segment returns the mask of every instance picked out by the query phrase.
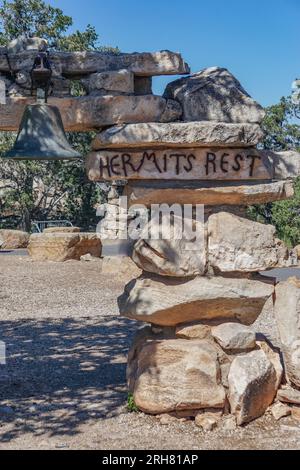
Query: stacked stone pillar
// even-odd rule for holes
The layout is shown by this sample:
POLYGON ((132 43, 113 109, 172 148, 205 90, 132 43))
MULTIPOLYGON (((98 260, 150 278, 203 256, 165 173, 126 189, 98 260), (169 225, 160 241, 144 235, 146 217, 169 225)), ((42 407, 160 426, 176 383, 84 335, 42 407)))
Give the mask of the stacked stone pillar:
POLYGON ((150 238, 151 229, 163 232, 162 228, 169 220, 165 213, 162 218, 162 226, 156 227, 157 219, 149 221, 133 249, 132 259, 143 270, 142 275, 128 284, 119 300, 120 315, 147 324, 137 334, 129 353, 127 370, 128 386, 138 408, 147 413, 195 417, 200 425, 215 423, 223 415, 233 414, 238 424, 246 423, 262 415, 273 402, 282 379, 283 370, 279 355, 266 340, 258 340, 251 326, 258 318, 266 303, 273 305, 276 280, 260 274, 273 268, 297 266, 298 250, 289 248, 276 237, 275 228, 246 219, 246 206, 286 199, 293 196, 292 179, 299 175, 299 154, 292 152, 276 153, 256 150, 263 136, 260 125, 263 115, 262 108, 249 97, 237 81, 227 70, 214 68, 172 83, 166 88, 165 98, 178 100, 183 110, 182 122, 131 124, 110 128, 98 134, 87 162, 88 176, 93 180, 127 179, 129 184, 126 188, 129 204, 143 204, 149 208, 159 204, 204 205, 203 220, 184 219, 184 223, 201 233, 192 246, 186 236, 177 236, 183 219, 177 215, 172 216, 172 237, 150 238))

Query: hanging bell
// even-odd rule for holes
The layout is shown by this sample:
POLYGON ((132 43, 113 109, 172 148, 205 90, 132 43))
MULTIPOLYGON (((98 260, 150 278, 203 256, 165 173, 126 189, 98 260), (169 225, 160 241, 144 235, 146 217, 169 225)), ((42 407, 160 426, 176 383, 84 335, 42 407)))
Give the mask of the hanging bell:
POLYGON ((13 148, 4 155, 4 158, 15 160, 38 160, 42 161, 53 160, 68 160, 80 158, 82 156, 77 151, 73 150, 67 140, 62 121, 59 109, 55 106, 44 104, 35 104, 26 106, 21 122, 18 134, 13 148))

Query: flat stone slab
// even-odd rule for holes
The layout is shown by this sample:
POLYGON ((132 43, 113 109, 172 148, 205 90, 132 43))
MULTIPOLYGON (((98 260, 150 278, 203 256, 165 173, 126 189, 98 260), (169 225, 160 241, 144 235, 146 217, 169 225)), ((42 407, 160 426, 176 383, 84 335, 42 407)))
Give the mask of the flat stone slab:
POLYGON ((267 180, 273 178, 273 168, 268 158, 254 148, 247 149, 187 148, 179 149, 157 149, 134 151, 136 150, 104 150, 97 152, 92 152, 87 156, 86 163, 88 178, 93 181, 126 179, 131 180, 227 180, 267 180))
MULTIPOLYGON (((120 123, 161 121, 166 122, 179 119, 181 115, 181 107, 176 101, 168 101, 161 97, 153 95, 138 96, 114 95, 103 96, 92 96, 68 98, 49 98, 47 103, 58 107, 61 113, 64 126, 66 131, 89 131, 120 123)), ((31 98, 16 98, 7 100, 6 104, 0 104, 0 131, 17 131, 26 105, 35 103, 35 99, 31 98)))
POLYGON ((173 278, 166 278, 154 276, 143 276, 128 283, 123 294, 119 297, 118 302, 121 315, 131 319, 166 326, 172 326, 198 320, 217 320, 236 321, 248 325, 253 323, 261 312, 265 303, 274 291, 273 280, 251 280, 242 278, 208 277, 197 277, 191 280, 177 280, 173 278))
MULTIPOLYGON (((109 54, 95 51, 83 52, 63 52, 51 51, 49 57, 52 64, 60 69, 64 75, 84 75, 96 72, 104 72, 108 71, 126 69, 132 72, 136 75, 145 76, 167 75, 188 74, 190 71, 189 67, 185 62, 180 54, 169 51, 133 53, 109 54)), ((30 69, 36 56, 36 51, 27 51, 14 55, 10 53, 9 57, 12 71, 16 72, 25 68, 30 69)), ((0 52, 0 72, 10 72, 5 52, 6 51, 2 49, 0 52)))
POLYGON ((95 150, 113 148, 158 147, 173 147, 182 148, 202 146, 208 147, 215 146, 226 147, 248 147, 255 146, 263 137, 263 132, 258 124, 240 123, 229 123, 205 121, 198 122, 150 123, 144 123, 130 124, 117 126, 104 130, 97 135, 93 142, 92 147, 95 150))
POLYGON ((185 204, 224 205, 245 205, 262 204, 275 201, 284 200, 293 197, 294 193, 293 183, 290 181, 278 181, 259 184, 232 185, 232 183, 227 183, 227 186, 217 186, 212 182, 210 187, 203 187, 202 183, 164 182, 153 182, 149 183, 137 182, 131 182, 125 188, 125 194, 128 198, 128 205, 138 204, 142 204, 149 207, 153 204, 185 204))

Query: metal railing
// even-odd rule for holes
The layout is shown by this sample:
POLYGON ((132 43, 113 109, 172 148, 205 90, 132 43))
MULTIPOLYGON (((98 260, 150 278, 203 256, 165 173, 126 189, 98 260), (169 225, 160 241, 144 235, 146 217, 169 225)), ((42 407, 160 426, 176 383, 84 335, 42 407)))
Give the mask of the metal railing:
POLYGON ((45 228, 52 227, 63 227, 68 226, 72 227, 73 225, 70 221, 66 220, 50 220, 48 221, 36 221, 32 222, 32 230, 30 231, 37 233, 35 232, 41 233, 43 232, 45 228))

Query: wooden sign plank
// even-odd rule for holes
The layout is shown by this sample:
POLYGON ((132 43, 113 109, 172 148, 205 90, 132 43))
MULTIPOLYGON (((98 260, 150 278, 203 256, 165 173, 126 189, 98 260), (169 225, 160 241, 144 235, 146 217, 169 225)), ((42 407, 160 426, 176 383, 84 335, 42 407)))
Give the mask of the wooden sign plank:
POLYGON ((116 151, 106 150, 91 153, 87 156, 86 165, 88 176, 92 181, 113 180, 125 179, 130 180, 247 180, 268 180, 273 178, 273 166, 261 151, 254 149, 238 149, 218 148, 211 149, 203 148, 173 149, 164 150, 158 149, 134 151, 120 150, 116 151))

